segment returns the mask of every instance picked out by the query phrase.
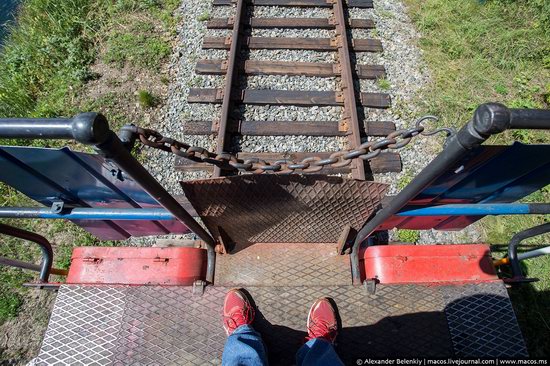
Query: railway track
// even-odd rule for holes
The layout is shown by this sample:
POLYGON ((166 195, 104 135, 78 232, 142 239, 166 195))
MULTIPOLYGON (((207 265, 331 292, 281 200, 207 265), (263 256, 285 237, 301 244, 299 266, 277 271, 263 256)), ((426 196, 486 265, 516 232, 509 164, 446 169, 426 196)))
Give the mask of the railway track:
MULTIPOLYGON (((184 135, 216 135, 216 152, 220 153, 235 150, 231 143, 233 135, 260 136, 284 136, 295 135, 335 137, 345 135, 349 148, 355 148, 367 137, 385 136, 395 130, 395 123, 386 121, 364 121, 365 108, 390 108, 392 98, 386 93, 361 92, 358 80, 386 77, 384 65, 354 63, 356 53, 364 52, 383 52, 381 40, 366 38, 353 38, 351 29, 375 29, 375 22, 370 19, 349 18, 349 8, 373 8, 372 0, 282 0, 213 0, 213 7, 234 6, 234 15, 226 18, 212 18, 207 23, 207 28, 214 30, 230 30, 230 35, 226 37, 204 37, 202 46, 205 50, 228 50, 227 59, 202 59, 197 61, 195 71, 198 75, 219 75, 225 78, 224 88, 190 88, 187 103, 221 104, 221 114, 208 121, 188 121, 184 127, 184 135), (263 106, 342 107, 340 121, 281 120, 269 121, 245 120, 237 107, 243 105, 263 106), (256 75, 303 76, 321 78, 339 78, 336 90, 292 90, 240 88, 240 79, 256 75), (246 59, 250 50, 306 50, 320 52, 332 52, 336 54, 335 62, 301 62, 246 59), (327 18, 295 17, 252 17, 252 8, 261 6, 312 8, 328 8, 331 16, 327 18), (252 35, 252 29, 317 29, 330 31, 333 37, 327 38, 297 37, 257 37, 252 35)), ((324 169, 324 173, 351 173, 352 178, 365 180, 373 173, 397 172, 401 170, 401 160, 398 153, 385 152, 369 164, 357 159, 348 167, 324 169)), ((291 152, 282 153, 238 153, 238 157, 245 159, 253 156, 269 162, 285 159, 302 159, 312 156, 328 157, 330 152, 291 152)), ((182 159, 176 159, 176 169, 186 171, 213 170, 213 177, 223 174, 219 169, 182 159)))

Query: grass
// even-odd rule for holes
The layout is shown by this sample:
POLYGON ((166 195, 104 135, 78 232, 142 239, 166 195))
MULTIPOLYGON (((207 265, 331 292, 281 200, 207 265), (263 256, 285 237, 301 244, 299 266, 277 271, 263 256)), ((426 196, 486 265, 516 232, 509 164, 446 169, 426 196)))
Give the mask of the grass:
POLYGON ((413 244, 418 242, 420 238, 420 232, 416 230, 400 229, 399 229, 395 231, 400 242, 413 244))
MULTIPOLYGON (((0 56, 0 117, 40 117, 71 116, 82 111, 101 111, 107 115, 113 128, 128 123, 127 116, 119 108, 121 104, 135 104, 134 92, 113 91, 91 96, 85 94, 86 86, 101 77, 92 71, 92 64, 102 62, 124 70, 129 67, 134 73, 143 70, 157 74, 171 52, 171 39, 175 33, 177 18, 173 15, 181 0, 65 0, 61 1, 39 0, 25 0, 20 8, 15 25, 10 29, 0 56)), ((37 232, 51 240, 54 246, 55 267, 68 268, 73 246, 114 245, 110 242, 101 242, 80 228, 68 222, 56 221, 44 222, 32 220, 0 220, 4 223, 37 232)), ((20 285, 35 278, 37 274, 0 266, 0 326, 8 319, 16 316, 22 304, 26 301, 29 292, 20 285)), ((32 244, 7 237, 2 237, 0 256, 38 263, 40 256, 39 250, 32 244)), ((0 183, 0 206, 36 206, 37 204, 4 184, 0 183)), ((64 142, 44 141, 0 140, 1 145, 26 145, 55 147, 64 146, 64 142)), ((159 101, 150 93, 144 100, 148 109, 159 101)), ((121 82, 113 80, 110 85, 113 89, 120 87, 121 82)), ((160 81, 167 84, 169 80, 160 81)))
POLYGON ((205 12, 203 13, 197 17, 197 20, 202 22, 210 20, 211 16, 209 12, 205 12))
MULTIPOLYGON (((420 47, 424 50, 424 58, 429 68, 433 81, 419 99, 423 112, 440 116, 441 125, 460 127, 470 119, 474 110, 479 104, 490 101, 499 102, 515 108, 550 108, 550 2, 546 0, 513 1, 509 0, 465 1, 430 0, 404 0, 409 8, 409 14, 421 33, 420 47)), ((548 357, 550 353, 550 342, 548 338, 550 313, 550 258, 545 257, 524 261, 526 272, 532 276, 541 278, 540 282, 511 291, 511 297, 531 355, 535 357, 548 357)), ((507 243, 514 233, 549 220, 548 216, 533 216, 489 217, 482 220, 482 227, 488 242, 501 245, 507 243)), ((510 131, 491 139, 490 143, 509 143, 514 140, 529 143, 550 143, 549 131, 510 131)), ((550 202, 550 189, 547 187, 522 200, 528 202, 550 202)), ((550 243, 547 236, 534 239, 527 243, 550 243)), ((504 255, 506 251, 502 251, 496 254, 504 255)))
POLYGON ((106 62, 115 64, 121 68, 128 64, 149 69, 158 71, 163 61, 168 57, 171 52, 171 46, 163 40, 158 38, 150 37, 150 35, 154 30, 154 25, 146 21, 130 19, 126 21, 126 31, 120 32, 109 32, 106 42, 106 51, 103 57, 106 62))
POLYGON ((153 95, 149 92, 145 90, 140 90, 138 93, 137 97, 139 105, 143 108, 147 109, 148 108, 152 108, 158 104, 158 98, 153 95))
POLYGON ((380 89, 386 91, 390 89, 391 89, 391 83, 385 78, 380 78, 378 79, 377 80, 377 84, 380 89))

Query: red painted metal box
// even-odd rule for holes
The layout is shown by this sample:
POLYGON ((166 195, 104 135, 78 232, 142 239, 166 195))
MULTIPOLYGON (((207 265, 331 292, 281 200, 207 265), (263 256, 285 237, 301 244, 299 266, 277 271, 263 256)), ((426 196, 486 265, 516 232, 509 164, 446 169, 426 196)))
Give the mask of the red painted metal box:
POLYGON ((70 268, 66 283, 75 284, 115 284, 138 285, 192 285, 195 280, 205 279, 206 263, 206 253, 205 249, 173 247, 161 248, 149 247, 145 248, 127 247, 77 247, 73 251, 70 268))
POLYGON ((470 245, 386 245, 372 246, 362 250, 360 256, 362 275, 363 279, 376 279, 383 284, 393 284, 416 283, 482 282, 498 280, 492 261, 489 245, 472 244, 470 245))

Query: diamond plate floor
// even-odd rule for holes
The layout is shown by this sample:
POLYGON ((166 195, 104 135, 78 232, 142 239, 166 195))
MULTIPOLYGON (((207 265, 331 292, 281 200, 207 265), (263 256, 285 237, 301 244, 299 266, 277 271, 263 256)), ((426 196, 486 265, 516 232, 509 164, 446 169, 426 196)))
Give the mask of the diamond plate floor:
POLYGON ((257 243, 234 254, 222 255, 217 256, 215 277, 216 285, 225 286, 271 286, 275 284, 279 286, 302 286, 351 285, 351 270, 348 256, 341 256, 336 253, 337 245, 321 243, 257 243))
MULTIPOLYGON (((271 364, 289 365, 293 363, 295 351, 301 346, 304 337, 307 312, 312 302, 320 296, 331 296, 337 304, 343 326, 336 349, 346 364, 355 364, 356 358, 375 357, 516 357, 528 355, 505 287, 499 282, 476 285, 448 286, 379 286, 375 295, 369 295, 360 287, 347 286, 247 287, 258 308, 255 326, 262 334, 269 351, 271 364)), ((203 296, 193 296, 189 287, 121 287, 61 286, 37 362, 38 365, 215 365, 220 363, 225 337, 221 324, 221 308, 227 287, 208 287, 203 296)))
POLYGON ((236 176, 180 182, 185 194, 206 226, 214 237, 227 236, 234 245, 231 252, 235 252, 255 243, 335 243, 347 224, 358 231, 377 208, 384 197, 388 187, 384 184, 323 175, 284 175, 270 174, 254 175, 249 174, 236 176))

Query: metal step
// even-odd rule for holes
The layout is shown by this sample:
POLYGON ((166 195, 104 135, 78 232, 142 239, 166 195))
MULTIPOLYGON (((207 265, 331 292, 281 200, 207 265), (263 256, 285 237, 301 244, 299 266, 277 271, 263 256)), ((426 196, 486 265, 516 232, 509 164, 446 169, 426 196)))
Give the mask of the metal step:
POLYGON ((243 287, 254 286, 312 286, 351 285, 351 272, 349 256, 342 256, 337 254, 337 245, 329 243, 257 243, 234 254, 218 255, 216 260, 215 283, 220 286, 239 286, 243 287))
MULTIPOLYGON (((355 364, 358 358, 398 357, 527 357, 526 348, 504 285, 499 280, 491 283, 446 286, 398 285, 379 286, 374 295, 368 294, 364 288, 349 286, 252 286, 247 288, 258 307, 255 326, 263 335, 270 357, 271 364, 293 364, 295 352, 303 343, 307 313, 314 300, 322 296, 330 296, 336 302, 343 325, 336 349, 346 364, 355 364)), ((133 364, 190 365, 220 364, 225 338, 221 322, 221 310, 227 287, 212 286, 206 288, 203 295, 193 295, 192 287, 124 286, 63 286, 60 289, 36 365, 65 364, 127 365, 133 364)))

